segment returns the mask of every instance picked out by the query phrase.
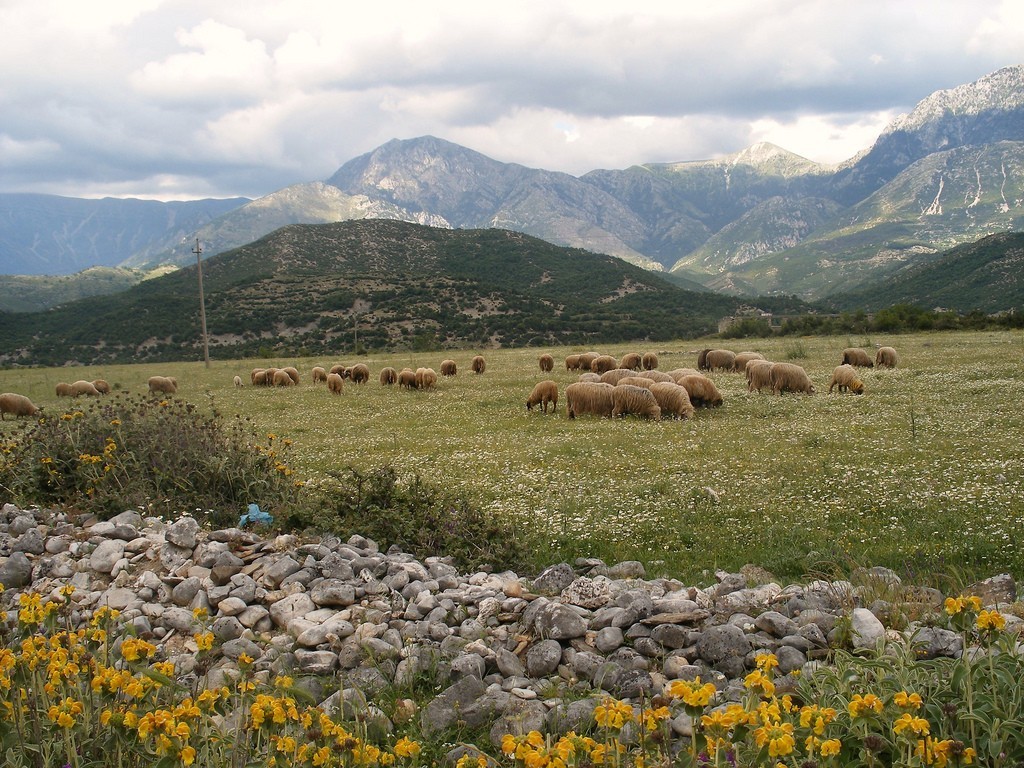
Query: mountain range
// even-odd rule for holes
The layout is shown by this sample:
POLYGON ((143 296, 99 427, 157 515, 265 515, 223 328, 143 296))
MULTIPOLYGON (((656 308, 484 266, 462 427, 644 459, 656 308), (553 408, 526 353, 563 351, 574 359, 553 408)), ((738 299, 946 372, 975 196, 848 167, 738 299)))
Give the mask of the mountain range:
POLYGON ((252 242, 283 225, 363 219, 387 219, 455 229, 506 229, 525 233, 552 243, 615 256, 639 266, 695 281, 716 291, 742 295, 791 294, 815 300, 879 284, 898 272, 933 261, 950 248, 996 233, 1024 229, 1024 65, 1004 68, 969 84, 934 93, 887 127, 870 148, 838 167, 818 164, 769 144, 759 144, 730 156, 706 161, 646 164, 619 170, 594 170, 579 177, 497 161, 434 136, 392 141, 346 163, 327 180, 296 184, 257 200, 151 203, 147 201, 85 201, 34 195, 0 195, 0 273, 57 274, 95 265, 119 266, 144 272, 160 265, 182 266, 196 261, 193 247, 198 237, 207 257, 252 242))

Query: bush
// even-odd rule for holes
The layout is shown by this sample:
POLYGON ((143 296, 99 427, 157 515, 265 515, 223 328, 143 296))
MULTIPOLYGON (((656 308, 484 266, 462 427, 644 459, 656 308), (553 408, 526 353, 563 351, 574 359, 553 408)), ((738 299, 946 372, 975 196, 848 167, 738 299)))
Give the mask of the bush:
POLYGON ((259 440, 252 428, 238 418, 226 423, 217 413, 205 414, 193 405, 175 398, 153 399, 120 393, 89 402, 85 407, 42 418, 0 445, 0 490, 20 505, 60 506, 106 518, 132 507, 155 515, 192 514, 219 528, 234 525, 249 503, 259 503, 269 511, 281 512, 295 507, 301 487, 283 458, 291 442, 269 435, 259 440))
POLYGON ((495 568, 520 568, 526 560, 526 542, 511 524, 491 517, 478 507, 417 476, 403 480, 393 466, 384 466, 365 473, 348 466, 343 472, 331 474, 336 484, 319 490, 320 498, 295 515, 291 521, 294 528, 310 527, 322 532, 331 532, 344 537, 357 534, 371 538, 383 547, 395 546, 420 558, 441 555, 450 556, 458 567, 469 570, 485 564, 495 568))

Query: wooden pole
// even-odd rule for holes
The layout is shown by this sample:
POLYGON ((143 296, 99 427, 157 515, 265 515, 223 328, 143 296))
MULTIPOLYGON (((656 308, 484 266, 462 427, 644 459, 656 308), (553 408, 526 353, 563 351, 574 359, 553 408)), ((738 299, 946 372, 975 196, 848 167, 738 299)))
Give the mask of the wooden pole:
POLYGON ((208 338, 205 308, 205 300, 204 296, 201 257, 202 250, 198 237, 195 246, 191 251, 197 255, 197 266, 200 306, 201 328, 203 340, 204 361, 205 367, 209 368, 210 364, 208 344, 208 338))

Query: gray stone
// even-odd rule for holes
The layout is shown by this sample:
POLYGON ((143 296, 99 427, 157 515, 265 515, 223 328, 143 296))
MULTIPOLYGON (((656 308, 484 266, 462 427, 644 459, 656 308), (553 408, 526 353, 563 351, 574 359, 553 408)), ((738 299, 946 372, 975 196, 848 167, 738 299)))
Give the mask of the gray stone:
POLYGON ((18 589, 30 585, 32 580, 32 565, 25 554, 21 552, 14 552, 0 567, 0 583, 7 589, 18 589))
POLYGON ((543 606, 536 616, 535 628, 539 636, 556 640, 566 640, 584 636, 587 630, 587 623, 580 615, 567 606, 560 603, 551 602, 543 606))
POLYGON ((309 592, 310 598, 319 606, 348 606, 356 603, 355 588, 352 584, 336 578, 329 578, 321 581, 312 586, 309 592))
POLYGON ((724 673, 730 676, 737 676, 743 668, 743 659, 751 649, 751 645, 744 632, 738 627, 731 625, 722 625, 705 629, 696 643, 696 650, 700 658, 719 669, 724 673))
POLYGON ((863 608, 855 608, 851 614, 851 641, 854 649, 874 649, 885 637, 885 627, 871 611, 863 608))
POLYGON ((548 639, 536 643, 527 651, 526 662, 526 671, 529 677, 534 678, 545 677, 555 672, 562 657, 562 649, 559 641, 548 639))
POLYGON ((300 618, 313 611, 316 607, 312 600, 304 593, 297 593, 286 597, 272 604, 270 608, 270 616, 276 626, 286 628, 290 622, 297 618, 300 618))
POLYGON ((607 654, 621 647, 624 641, 623 631, 618 627, 608 627, 598 631, 595 637, 595 647, 602 653, 607 654))
POLYGON ((796 633, 798 628, 796 623, 788 617, 776 611, 766 611, 756 617, 754 623, 757 628, 777 638, 779 638, 796 633))
POLYGON ((190 605, 201 588, 202 583, 200 579, 195 577, 188 577, 175 585, 171 591, 171 600, 175 605, 182 606, 186 606, 190 605))
POLYGON ((113 539, 104 539, 92 552, 89 559, 89 567, 95 572, 109 575, 117 562, 124 556, 125 546, 124 541, 113 539))
POLYGON ((532 590, 538 594, 547 595, 556 595, 571 584, 576 575, 571 566, 565 563, 559 563, 545 569, 532 583, 532 590))
POLYGON ((168 526, 164 532, 165 540, 171 544, 182 549, 193 550, 196 546, 200 529, 199 523, 194 519, 190 517, 183 517, 168 526))
POLYGON ((566 603, 590 609, 600 608, 608 603, 611 599, 611 593, 610 582, 606 579, 591 579, 584 576, 576 579, 562 590, 560 597, 566 603))
POLYGON ((298 669, 305 674, 316 675, 325 675, 330 674, 338 667, 338 654, 328 650, 314 651, 303 649, 296 649, 294 653, 298 669))
POLYGON ((15 539, 12 545, 13 551, 23 552, 29 554, 37 555, 42 554, 45 550, 45 540, 43 534, 36 526, 26 531, 15 539))
POLYGON ((432 700, 422 709, 420 725, 425 736, 431 736, 451 728, 459 722, 461 713, 485 694, 486 687, 482 681, 474 677, 465 677, 453 684, 432 700))

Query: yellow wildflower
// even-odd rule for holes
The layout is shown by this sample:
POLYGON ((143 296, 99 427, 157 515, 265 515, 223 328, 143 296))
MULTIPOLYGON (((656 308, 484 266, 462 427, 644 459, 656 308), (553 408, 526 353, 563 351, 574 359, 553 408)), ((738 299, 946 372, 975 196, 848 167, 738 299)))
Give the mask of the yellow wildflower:
POLYGON ((793 725, 789 723, 777 723, 763 726, 753 732, 757 745, 762 748, 767 746, 769 757, 782 757, 792 753, 795 747, 795 740, 793 734, 793 725))
POLYGON ((1004 629, 1006 625, 1006 621, 1004 616, 1000 612, 992 610, 982 610, 979 614, 976 620, 976 628, 982 631, 990 630, 995 631, 1000 631, 1004 629))
POLYGON ((881 699, 874 694, 869 693, 865 695, 855 694, 848 706, 848 710, 851 717, 855 718, 862 717, 866 717, 872 714, 879 714, 883 711, 884 705, 881 699))
POLYGON ((908 693, 905 691, 899 691, 894 696, 893 703, 899 708, 907 710, 918 710, 923 705, 923 701, 921 697, 918 693, 908 693))
POLYGON ((915 735, 922 736, 928 735, 930 729, 928 721, 923 718, 915 717, 909 713, 905 713, 894 721, 893 726, 894 734, 901 735, 908 731, 915 735))

